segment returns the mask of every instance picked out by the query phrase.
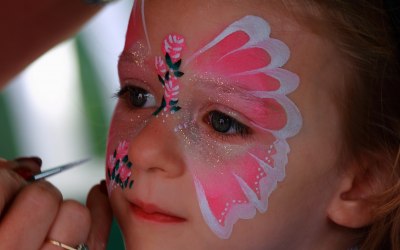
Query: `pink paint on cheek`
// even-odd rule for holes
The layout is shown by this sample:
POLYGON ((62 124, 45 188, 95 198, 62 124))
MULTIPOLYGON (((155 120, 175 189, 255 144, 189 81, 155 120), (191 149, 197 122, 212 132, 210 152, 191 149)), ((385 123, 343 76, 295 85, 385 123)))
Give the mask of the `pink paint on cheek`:
POLYGON ((106 178, 109 196, 115 188, 119 187, 123 189, 128 188, 132 188, 134 182, 131 178, 131 172, 132 164, 129 160, 128 153, 129 144, 125 141, 121 141, 118 145, 116 149, 108 153, 108 158, 106 164, 106 178))
POLYGON ((255 216, 257 210, 261 212, 265 212, 268 205, 268 197, 277 184, 277 182, 282 180, 284 176, 284 169, 274 168, 275 162, 274 158, 276 157, 278 152, 274 143, 267 147, 258 146, 253 148, 246 154, 226 163, 222 166, 216 167, 219 171, 211 175, 207 174, 201 175, 197 175, 195 181, 201 208, 206 221, 217 235, 222 238, 228 238, 232 231, 234 223, 239 219, 249 219, 255 216))
POLYGON ((295 105, 286 95, 296 90, 299 83, 299 76, 281 67, 288 61, 290 54, 289 48, 282 42, 270 37, 270 25, 260 17, 246 16, 233 23, 209 43, 189 57, 184 67, 195 74, 225 79, 234 87, 238 87, 246 94, 246 98, 235 98, 229 99, 233 109, 239 110, 252 119, 253 126, 261 130, 265 145, 254 145, 249 151, 211 169, 199 163, 192 167, 193 176, 200 206, 204 219, 214 233, 221 238, 229 238, 235 223, 240 219, 249 219, 254 217, 257 211, 266 212, 268 205, 268 197, 284 177, 290 149, 286 140, 298 133, 302 125, 302 119, 299 111, 295 105))

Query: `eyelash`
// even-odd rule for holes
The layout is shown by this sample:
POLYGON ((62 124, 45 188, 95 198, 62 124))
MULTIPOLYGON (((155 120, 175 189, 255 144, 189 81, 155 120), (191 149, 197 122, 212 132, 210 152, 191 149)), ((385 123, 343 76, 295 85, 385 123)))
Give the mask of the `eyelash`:
POLYGON ((140 87, 132 85, 125 85, 119 90, 114 95, 114 97, 121 99, 125 101, 126 101, 130 108, 136 109, 152 107, 156 105, 154 95, 151 94, 146 90, 140 87), (143 104, 135 103, 138 94, 141 94, 140 98, 144 98, 143 99, 138 102, 143 101, 143 104))
MULTIPOLYGON (((212 110, 206 114, 203 120, 217 136, 224 140, 227 139, 231 139, 234 137, 239 136, 243 138, 246 138, 252 134, 251 128, 238 121, 234 118, 228 115, 223 112, 216 110, 212 110), (219 121, 224 120, 230 123, 226 131, 222 132, 217 130, 216 125, 212 119, 216 117, 219 118, 219 121)), ((131 109, 141 109, 151 107, 156 107, 154 96, 144 89, 140 87, 132 85, 125 85, 113 95, 115 97, 124 100, 128 104, 131 109), (136 105, 134 102, 137 94, 142 94, 145 99, 143 105, 136 105), (149 99, 154 102, 149 104, 147 103, 149 99)))
POLYGON ((250 128, 242 123, 238 121, 234 118, 220 111, 216 110, 211 110, 213 111, 208 112, 206 116, 204 118, 205 122, 209 125, 214 132, 216 134, 222 139, 228 139, 237 136, 241 136, 242 138, 246 138, 252 134, 252 132, 250 128), (214 116, 216 116, 221 119, 229 119, 230 123, 229 124, 228 130, 223 132, 216 130, 218 129, 213 126, 219 124, 214 124, 213 121, 214 116), (229 132, 230 130, 230 133, 226 133, 229 132))

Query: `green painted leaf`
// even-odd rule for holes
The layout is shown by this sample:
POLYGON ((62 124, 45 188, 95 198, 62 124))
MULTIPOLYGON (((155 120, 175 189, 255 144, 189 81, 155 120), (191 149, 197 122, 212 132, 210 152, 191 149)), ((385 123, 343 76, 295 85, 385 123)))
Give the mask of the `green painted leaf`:
POLYGON ((120 162, 119 158, 116 162, 114 170, 118 170, 120 166, 120 162))
POLYGON ((176 112, 180 110, 182 108, 178 106, 175 106, 171 108, 171 111, 176 112))
POLYGON ((160 106, 153 114, 153 116, 157 116, 163 109, 165 106, 163 107, 164 106, 160 106))
POLYGON ((161 105, 153 114, 153 116, 157 116, 166 106, 166 102, 164 96, 162 99, 161 105))
POLYGON ((132 163, 130 162, 128 162, 127 165, 128 168, 131 168, 132 167, 132 163))
POLYGON ((128 162, 128 155, 125 155, 122 160, 125 164, 126 163, 128 162))
POLYGON ((161 85, 165 85, 165 82, 163 78, 159 75, 158 76, 159 81, 163 84, 161 85))
POLYGON ((166 53, 165 58, 167 64, 169 68, 173 68, 174 66, 174 65, 170 56, 169 53, 166 53))
POLYGON ((129 185, 129 188, 132 188, 133 184, 133 180, 132 179, 129 185))
POLYGON ((174 75, 177 77, 181 77, 185 74, 183 72, 179 71, 174 71, 174 75))
POLYGON ((169 81, 170 79, 170 72, 168 71, 165 73, 165 77, 166 81, 169 81))
POLYGON ((164 108, 160 107, 154 112, 152 112, 154 113, 151 115, 156 116, 161 112, 161 110, 164 108))
POLYGON ((175 63, 173 65, 171 68, 175 71, 179 70, 180 66, 181 66, 182 60, 181 59, 179 60, 175 63))
POLYGON ((174 101, 175 100, 171 100, 169 104, 171 106, 175 106, 178 102, 178 100, 174 101))

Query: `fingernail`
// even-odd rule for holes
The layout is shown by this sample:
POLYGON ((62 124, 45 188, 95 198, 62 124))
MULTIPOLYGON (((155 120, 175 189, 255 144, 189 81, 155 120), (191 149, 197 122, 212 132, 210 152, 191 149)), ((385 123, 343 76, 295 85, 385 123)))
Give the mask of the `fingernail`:
POLYGON ((41 158, 34 156, 36 157, 21 157, 14 159, 16 162, 24 164, 22 163, 26 162, 30 162, 40 167, 42 166, 42 162, 41 158))
POLYGON ((14 170, 14 172, 15 172, 23 178, 28 181, 29 180, 32 178, 33 174, 33 172, 29 169, 25 167, 20 167, 14 170))
POLYGON ((108 195, 106 184, 106 181, 104 180, 103 179, 100 183, 100 190, 103 194, 108 195))

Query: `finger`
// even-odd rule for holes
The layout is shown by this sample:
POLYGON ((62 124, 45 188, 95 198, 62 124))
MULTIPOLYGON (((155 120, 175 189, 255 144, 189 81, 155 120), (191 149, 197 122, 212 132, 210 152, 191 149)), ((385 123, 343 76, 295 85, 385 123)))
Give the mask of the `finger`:
POLYGON ((41 181, 32 184, 21 190, 21 191, 16 197, 10 208, 4 217, 0 226, 0 240, 2 249, 18 249, 31 250, 40 248, 55 218, 62 199, 61 193, 51 184, 45 181, 41 181))
POLYGON ((3 168, 14 169, 22 166, 30 169, 34 172, 36 172, 40 171, 40 167, 42 166, 42 160, 38 157, 32 156, 34 157, 20 157, 10 161, 5 160, 7 159, 0 158, 0 169, 3 168))
MULTIPOLYGON (((90 225, 91 219, 89 209, 83 205, 75 201, 70 200, 62 203, 62 204, 58 213, 55 221, 51 228, 47 238, 51 240, 54 240, 75 248, 78 245, 82 243, 86 243, 89 233, 90 229, 90 225)), ((50 243, 44 243, 42 250, 60 250, 59 247, 50 243)))
POLYGON ((0 218, 2 218, 4 213, 7 209, 10 202, 22 187, 23 187, 27 184, 24 180, 36 173, 40 172, 41 162, 40 158, 36 157, 26 157, 22 158, 19 158, 13 161, 0 160, 0 218))
POLYGON ((27 185, 26 181, 22 178, 16 173, 10 170, 6 169, 0 169, 0 217, 1 219, 4 215, 4 214, 8 207, 8 205, 11 201, 21 189, 23 187, 27 185))
POLYGON ((91 250, 99 250, 106 249, 110 231, 112 220, 112 212, 107 193, 104 180, 102 183, 93 187, 89 193, 87 201, 87 206, 91 212, 92 220, 92 224, 91 229, 88 240, 88 245, 91 250))
POLYGON ((22 166, 26 167, 30 169, 34 172, 39 172, 42 165, 42 161, 41 158, 37 157, 33 156, 35 157, 20 157, 13 160, 20 166, 22 166))
POLYGON ((18 158, 13 161, 16 163, 16 166, 11 169, 20 175, 20 176, 26 180, 30 179, 33 175, 39 173, 42 165, 42 161, 40 158, 36 157, 21 157, 23 158, 18 158))
POLYGON ((9 161, 3 158, 0 158, 0 169, 8 168, 10 169, 17 166, 17 162, 13 161, 9 161))

